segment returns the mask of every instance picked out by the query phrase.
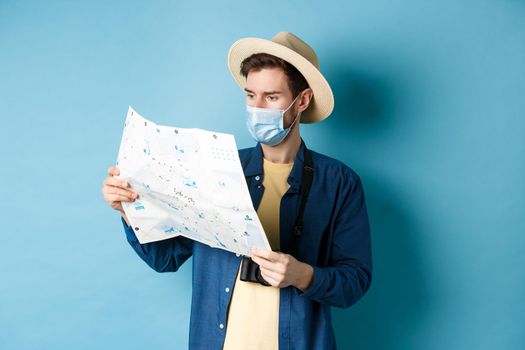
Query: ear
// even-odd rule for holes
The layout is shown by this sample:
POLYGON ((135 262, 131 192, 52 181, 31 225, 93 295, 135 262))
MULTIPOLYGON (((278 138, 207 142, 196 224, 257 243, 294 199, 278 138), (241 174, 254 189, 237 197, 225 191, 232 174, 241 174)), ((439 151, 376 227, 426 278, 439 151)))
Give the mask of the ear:
POLYGON ((307 88, 300 93, 298 100, 299 103, 297 104, 298 112, 302 112, 308 108, 313 97, 313 91, 311 88, 307 88))

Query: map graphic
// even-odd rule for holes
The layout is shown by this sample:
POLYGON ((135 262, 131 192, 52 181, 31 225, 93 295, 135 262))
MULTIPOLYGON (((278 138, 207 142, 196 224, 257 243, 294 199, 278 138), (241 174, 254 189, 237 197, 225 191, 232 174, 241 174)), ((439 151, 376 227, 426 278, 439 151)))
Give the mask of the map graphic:
POLYGON ((139 115, 133 108, 129 107, 125 123, 116 165, 120 170, 120 175, 115 177, 129 182, 131 188, 140 195, 134 202, 122 202, 124 211, 138 239, 141 244, 167 239, 181 235, 213 247, 244 255, 250 256, 252 247, 271 249, 263 228, 253 207, 239 158, 236 143, 233 135, 194 128, 181 128, 158 125, 139 115))

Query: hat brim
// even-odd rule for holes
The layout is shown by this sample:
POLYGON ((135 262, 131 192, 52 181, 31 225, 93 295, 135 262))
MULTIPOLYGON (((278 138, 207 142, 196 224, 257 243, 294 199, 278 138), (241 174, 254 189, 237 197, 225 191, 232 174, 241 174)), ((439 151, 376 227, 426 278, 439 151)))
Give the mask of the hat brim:
POLYGON ((228 55, 228 67, 233 77, 242 90, 245 88, 246 80, 240 73, 241 64, 244 59, 256 53, 268 53, 284 60, 291 64, 299 70, 305 78, 313 92, 313 98, 309 106, 301 115, 301 123, 313 123, 318 122, 326 118, 332 113, 334 106, 334 97, 331 89, 327 81, 317 68, 309 61, 305 58, 291 49, 287 47, 272 41, 258 38, 244 38, 235 42, 230 48, 228 55))

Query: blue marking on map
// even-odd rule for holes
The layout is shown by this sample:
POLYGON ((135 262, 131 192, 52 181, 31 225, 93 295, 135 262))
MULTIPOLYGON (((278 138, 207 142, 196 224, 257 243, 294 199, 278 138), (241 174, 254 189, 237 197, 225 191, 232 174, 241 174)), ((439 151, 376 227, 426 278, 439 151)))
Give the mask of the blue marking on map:
POLYGON ((196 181, 189 178, 183 178, 183 184, 189 187, 196 188, 197 188, 197 185, 196 181))
POLYGON ((179 210, 181 209, 179 208, 173 204, 169 202, 167 202, 168 206, 172 208, 172 209, 179 210))
POLYGON ((167 227, 169 228, 165 228, 164 231, 164 232, 168 234, 169 233, 173 233, 179 231, 177 230, 173 227, 167 227))
POLYGON ((143 204, 139 202, 136 202, 134 205, 136 210, 143 210, 145 209, 143 204))
POLYGON ((222 247, 227 249, 227 246, 222 242, 220 240, 217 236, 215 236, 216 242, 222 247))

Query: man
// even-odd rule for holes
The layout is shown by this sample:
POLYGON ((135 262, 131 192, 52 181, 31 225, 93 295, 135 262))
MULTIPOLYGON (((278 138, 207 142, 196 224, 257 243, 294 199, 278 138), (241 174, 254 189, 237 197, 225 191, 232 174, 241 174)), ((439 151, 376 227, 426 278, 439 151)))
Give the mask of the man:
POLYGON ((246 123, 248 130, 257 143, 255 147, 239 151, 251 197, 273 250, 253 250, 251 259, 210 247, 181 236, 170 239, 141 245, 128 223, 120 202, 135 199, 137 195, 128 186, 112 176, 120 174, 117 168, 111 168, 102 188, 106 201, 114 208, 120 211, 128 242, 146 263, 158 272, 175 271, 193 255, 193 289, 189 344, 192 349, 336 349, 331 320, 330 306, 346 308, 358 301, 369 289, 372 271, 370 231, 363 189, 359 176, 350 168, 338 161, 307 149, 300 135, 300 123, 315 123, 331 115, 334 103, 331 88, 320 72, 316 54, 307 44, 291 33, 280 32, 271 40, 244 38, 233 44, 228 55, 228 64, 233 77, 246 94, 247 112, 246 123), (245 271, 256 271, 247 277, 245 271))

